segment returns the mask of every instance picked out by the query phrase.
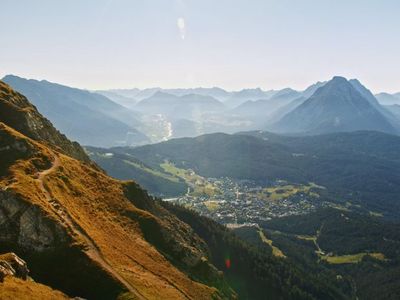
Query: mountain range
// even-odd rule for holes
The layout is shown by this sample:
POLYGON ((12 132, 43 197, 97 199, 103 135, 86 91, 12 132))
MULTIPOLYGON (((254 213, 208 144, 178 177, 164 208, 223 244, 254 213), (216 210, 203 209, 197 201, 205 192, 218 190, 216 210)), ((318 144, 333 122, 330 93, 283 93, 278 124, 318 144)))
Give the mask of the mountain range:
MULTIPOLYGON (((400 139, 396 134, 396 117, 357 81, 336 77, 330 81, 315 85, 313 94, 308 98, 288 90, 277 95, 278 99, 294 96, 286 104, 298 103, 289 113, 310 110, 320 119, 327 118, 327 108, 337 114, 342 112, 338 107, 345 107, 358 115, 357 124, 373 124, 372 130, 341 130, 317 135, 287 136, 258 130, 234 134, 214 133, 191 138, 174 139, 161 143, 136 147, 117 147, 106 149, 91 147, 84 149, 64 135, 29 102, 27 98, 0 81, 0 253, 9 253, 0 255, 0 298, 37 297, 56 299, 72 297, 119 299, 266 299, 353 299, 356 295, 368 300, 377 295, 396 296, 400 237, 398 233, 400 181, 399 164, 400 139), (283 181, 300 187, 311 182, 320 189, 317 200, 327 206, 312 213, 264 221, 256 226, 248 225, 231 230, 189 209, 153 198, 141 185, 157 196, 175 196, 184 194, 189 184, 166 169, 165 165, 209 178, 262 182, 283 181), (328 263, 357 255, 357 264, 346 266, 328 263), (368 285, 368 280, 380 282, 379 286, 368 285), (275 255, 278 248, 284 256, 275 255)), ((172 96, 170 101, 192 101, 192 96, 172 96)), ((109 100, 103 106, 111 109, 109 100)), ((347 125, 355 121, 349 117, 347 125)), ((195 102, 203 98, 196 95, 195 102)))
POLYGON ((141 100, 135 107, 136 110, 150 114, 162 114, 172 119, 188 118, 194 120, 201 118, 202 114, 213 112, 217 112, 223 110, 224 106, 221 102, 210 96, 206 96, 195 94, 190 94, 179 96, 158 91, 151 97, 141 100))
POLYGON ((101 95, 82 90, 76 89, 46 81, 29 80, 15 76, 9 75, 2 79, 16 90, 28 97, 39 110, 64 133, 70 138, 86 145, 103 146, 111 146, 137 144, 144 143, 149 141, 147 137, 135 128, 140 127, 140 122, 138 114, 120 105, 101 95))
POLYGON ((90 160, 79 144, 70 141, 63 135, 22 95, 16 92, 8 85, 0 81, 0 171, 0 251, 5 254, 0 257, 0 294, 6 298, 28 297, 46 299, 63 299, 69 297, 82 297, 92 299, 216 299, 263 299, 267 297, 279 299, 308 299, 313 298, 336 299, 346 299, 342 285, 328 275, 323 280, 306 272, 299 266, 290 261, 274 257, 270 251, 262 251, 237 237, 233 232, 209 219, 188 210, 163 203, 151 197, 134 181, 120 181, 113 179, 90 160))
POLYGON ((380 94, 375 96, 356 79, 348 80, 342 77, 335 77, 330 81, 318 82, 299 92, 290 88, 266 91, 259 88, 231 92, 218 88, 166 89, 159 88, 115 90, 91 92, 72 88, 46 81, 29 80, 8 74, 3 80, 17 90, 31 99, 41 112, 70 138, 85 145, 99 147, 132 146, 159 142, 173 138, 190 137, 216 132, 233 133, 240 131, 262 130, 293 135, 311 135, 335 132, 348 132, 360 130, 372 130, 395 134, 400 133, 400 123, 399 110, 396 103, 398 95, 380 94), (386 97, 392 100, 381 100, 386 97))
POLYGON ((380 103, 380 104, 385 105, 393 105, 395 104, 400 105, 400 93, 391 94, 387 93, 378 93, 380 94, 376 94, 375 96, 380 103))
POLYGON ((317 134, 333 132, 348 132, 360 130, 373 130, 395 134, 399 133, 398 129, 397 118, 384 108, 380 106, 375 97, 356 80, 349 81, 342 77, 334 77, 333 79, 315 91, 310 98, 285 115, 277 122, 271 128, 279 132, 294 133, 317 134), (393 122, 389 119, 393 116, 393 122))

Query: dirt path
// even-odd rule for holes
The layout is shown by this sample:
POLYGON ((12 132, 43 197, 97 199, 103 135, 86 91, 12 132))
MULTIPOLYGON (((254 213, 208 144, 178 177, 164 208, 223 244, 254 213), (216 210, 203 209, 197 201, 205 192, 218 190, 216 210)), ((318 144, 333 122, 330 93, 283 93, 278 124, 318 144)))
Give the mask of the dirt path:
POLYGON ((94 242, 84 231, 72 218, 68 213, 56 199, 54 199, 44 183, 46 176, 50 174, 56 170, 60 165, 60 160, 58 156, 54 154, 54 159, 52 164, 50 168, 39 173, 37 180, 41 189, 45 195, 47 200, 51 205, 53 210, 56 214, 61 219, 63 224, 67 226, 75 236, 79 236, 83 240, 87 246, 85 251, 88 256, 94 261, 95 261, 100 265, 110 274, 119 281, 138 299, 147 299, 143 296, 112 267, 103 256, 102 254, 94 242))

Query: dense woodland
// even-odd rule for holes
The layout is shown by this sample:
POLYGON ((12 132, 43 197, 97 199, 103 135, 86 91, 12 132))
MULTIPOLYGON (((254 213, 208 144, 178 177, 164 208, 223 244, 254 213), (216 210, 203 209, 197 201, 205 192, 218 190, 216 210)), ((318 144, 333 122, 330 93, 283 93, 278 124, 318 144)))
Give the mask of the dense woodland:
POLYGON ((361 299, 398 299, 400 295, 399 281, 400 263, 400 225, 383 220, 382 217, 376 217, 353 212, 334 209, 325 209, 303 216, 293 216, 274 220, 264 223, 263 227, 276 245, 292 260, 296 262, 305 270, 321 273, 332 272, 351 282, 352 294, 356 295, 361 299), (336 256, 350 255, 362 253, 380 253, 384 254, 384 259, 378 259, 367 255, 361 258, 360 262, 356 263, 330 264, 318 257, 315 245, 311 240, 298 239, 298 236, 316 236, 318 245, 327 255, 336 256))
POLYGON ((208 218, 202 217, 195 212, 163 201, 162 205, 183 221, 190 225, 200 237, 206 241, 210 251, 212 263, 218 268, 223 270, 228 282, 238 293, 241 299, 262 299, 275 298, 282 294, 284 298, 299 299, 346 299, 346 284, 336 281, 332 274, 315 274, 307 272, 290 261, 272 256, 270 249, 254 246, 241 239, 231 231, 225 227, 208 218), (226 267, 228 258, 230 262, 230 267, 226 267))

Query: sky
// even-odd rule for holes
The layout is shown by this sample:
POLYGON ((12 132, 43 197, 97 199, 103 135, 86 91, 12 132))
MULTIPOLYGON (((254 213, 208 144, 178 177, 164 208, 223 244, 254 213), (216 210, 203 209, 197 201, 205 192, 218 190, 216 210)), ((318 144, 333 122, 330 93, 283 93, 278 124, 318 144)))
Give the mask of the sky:
POLYGON ((300 90, 317 81, 327 80, 336 75, 358 79, 374 92, 400 92, 400 1, 396 0, 143 0, 1 0, 0 19, 0 75, 13 74, 27 78, 42 79, 87 89, 131 88, 136 87, 142 88, 158 86, 166 88, 208 86, 217 86, 230 90, 259 87, 267 90, 291 87, 300 90))

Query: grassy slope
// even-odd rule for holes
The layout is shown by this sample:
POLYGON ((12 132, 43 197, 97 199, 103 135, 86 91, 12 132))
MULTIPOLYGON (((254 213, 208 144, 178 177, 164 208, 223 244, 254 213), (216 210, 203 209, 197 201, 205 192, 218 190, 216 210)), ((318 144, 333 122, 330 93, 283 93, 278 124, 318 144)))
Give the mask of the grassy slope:
MULTIPOLYGON (((117 272, 138 289, 140 293, 149 298, 165 297, 170 298, 176 298, 187 297, 195 299, 206 299, 211 297, 216 290, 190 280, 186 275, 177 269, 149 243, 144 238, 141 225, 156 222, 156 217, 145 211, 137 208, 126 198, 124 185, 100 172, 72 158, 56 153, 60 157, 61 165, 55 172, 48 175, 44 183, 50 193, 69 214, 74 221, 92 240, 104 257, 117 272)), ((36 149, 36 154, 28 160, 18 161, 10 168, 10 177, 14 181, 9 188, 33 205, 37 206, 54 222, 60 222, 59 216, 52 210, 34 177, 38 169, 46 169, 55 152, 17 133, 9 128, 5 128, 9 133, 27 142, 36 149)), ((75 249, 85 247, 79 237, 70 233, 71 239, 75 249)), ((0 185, 6 184, 7 179, 3 179, 0 185)))
POLYGON ((184 194, 187 189, 187 185, 177 177, 169 175, 169 174, 150 167, 142 163, 133 157, 115 152, 111 148, 110 150, 98 148, 86 147, 90 157, 98 164, 111 176, 118 179, 125 180, 134 180, 137 182, 152 194, 158 196, 171 197, 184 194), (112 157, 106 155, 106 153, 113 153, 112 157))
POLYGON ((7 276, 4 280, 4 282, 0 283, 0 299, 7 300, 12 300, 16 299, 23 300, 42 299, 40 300, 71 299, 63 293, 52 289, 47 286, 28 280, 25 281, 11 276, 7 276))

